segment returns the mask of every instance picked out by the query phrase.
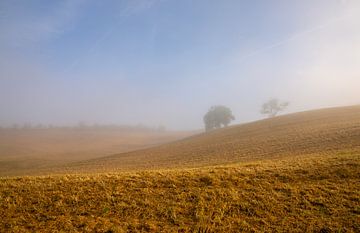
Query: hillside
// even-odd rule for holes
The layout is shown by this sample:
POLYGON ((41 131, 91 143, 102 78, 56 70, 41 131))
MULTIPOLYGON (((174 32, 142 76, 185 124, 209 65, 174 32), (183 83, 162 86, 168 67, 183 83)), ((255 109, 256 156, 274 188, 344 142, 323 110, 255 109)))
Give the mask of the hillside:
POLYGON ((0 176, 5 175, 12 175, 33 174, 40 170, 55 166, 60 166, 72 162, 87 160, 102 157, 116 153, 126 152, 158 145, 183 138, 195 133, 193 132, 167 131, 161 132, 154 130, 150 130, 119 128, 50 128, 48 129, 0 129, 0 176))
POLYGON ((66 171, 100 171, 121 170, 125 171, 143 169, 175 168, 194 167, 269 159, 314 154, 330 154, 343 151, 360 151, 360 106, 332 108, 296 113, 225 128, 197 135, 175 142, 143 150, 135 151, 77 163, 67 166, 66 171))
POLYGON ((0 209, 5 210, 0 212, 0 232, 147 232, 360 232, 359 220, 360 216, 360 153, 355 153, 295 158, 289 157, 278 160, 271 160, 207 168, 187 169, 164 171, 160 170, 149 172, 112 173, 85 175, 61 175, 37 177, 0 178, 0 209))
POLYGON ((142 150, 74 163, 42 171, 47 176, 34 176, 36 171, 32 171, 31 176, 7 177, 0 178, 0 209, 5 210, 0 212, 0 232, 185 232, 360 232, 360 127, 360 105, 351 107, 336 108, 297 113, 231 127, 197 135, 178 141, 142 150))

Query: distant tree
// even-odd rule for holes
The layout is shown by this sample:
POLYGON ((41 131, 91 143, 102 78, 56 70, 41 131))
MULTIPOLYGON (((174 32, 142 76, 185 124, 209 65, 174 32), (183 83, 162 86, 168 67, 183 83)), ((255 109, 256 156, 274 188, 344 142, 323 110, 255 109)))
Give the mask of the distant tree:
POLYGON ((166 131, 166 127, 164 125, 160 124, 157 128, 157 131, 161 132, 165 132, 166 131))
POLYGON ((85 129, 89 126, 83 121, 79 121, 77 125, 77 128, 84 129, 85 129))
POLYGON ((27 122, 23 124, 22 129, 32 129, 33 127, 31 123, 27 122))
POLYGON ((287 102, 283 102, 281 103, 278 99, 272 98, 274 99, 271 99, 267 102, 262 105, 261 113, 267 115, 268 115, 269 118, 274 117, 281 111, 282 111, 290 104, 287 102))
POLYGON ((35 128, 38 129, 44 129, 44 125, 40 123, 36 125, 35 128))
POLYGON ((219 128, 223 126, 225 127, 229 125, 231 121, 235 119, 236 118, 232 115, 232 111, 228 107, 220 105, 216 105, 218 106, 212 106, 209 110, 205 115, 203 119, 204 121, 205 126, 205 130, 208 131, 214 129, 219 128))

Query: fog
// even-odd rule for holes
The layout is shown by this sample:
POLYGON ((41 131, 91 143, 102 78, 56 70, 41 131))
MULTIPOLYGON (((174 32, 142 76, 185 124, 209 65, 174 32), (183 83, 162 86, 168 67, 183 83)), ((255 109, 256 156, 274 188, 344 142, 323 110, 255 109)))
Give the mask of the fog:
POLYGON ((144 124, 150 126, 164 125, 169 129, 183 130, 203 128, 202 117, 212 105, 222 104, 230 107, 236 119, 234 124, 261 119, 260 108, 262 103, 274 97, 291 103, 285 113, 328 107, 360 104, 360 1, 331 0, 315 1, 183 1, 164 0, 108 1, 27 1, 1 0, 0 8, 0 125, 6 126, 28 122, 34 124, 73 125, 80 121, 86 123, 131 125, 144 124))

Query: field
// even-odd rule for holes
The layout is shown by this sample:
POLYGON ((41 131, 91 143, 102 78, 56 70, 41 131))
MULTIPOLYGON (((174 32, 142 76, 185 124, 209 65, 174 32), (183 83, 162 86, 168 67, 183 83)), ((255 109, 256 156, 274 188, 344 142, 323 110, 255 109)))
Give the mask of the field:
POLYGON ((221 232, 360 232, 360 106, 354 106, 297 113, 236 126, 196 135, 177 141, 150 148, 82 161, 73 162, 48 169, 27 171, 29 176, 4 177, 0 179, 0 231, 7 232, 221 232))
POLYGON ((351 107, 333 108, 292 114, 230 127, 192 136, 178 141, 143 150, 138 150, 75 163, 59 169, 59 172, 90 172, 127 171, 157 169, 189 168, 260 160, 293 157, 310 154, 332 154, 338 151, 351 149, 360 152, 360 105, 351 107))
POLYGON ((65 164, 72 162, 102 157, 116 153, 120 153, 153 146, 180 139, 193 134, 195 132, 173 132, 169 131, 161 132, 153 130, 112 128, 51 128, 49 129, 0 129, 0 176, 9 175, 14 175, 33 174, 40 169, 65 164))
POLYGON ((305 232, 360 232, 360 153, 346 153, 335 156, 320 156, 239 164, 229 166, 171 171, 161 171, 130 173, 118 173, 94 175, 74 175, 39 177, 21 177, 13 179, 2 179, 0 183, 0 206, 2 210, 0 222, 3 232, 37 232, 44 231, 53 232, 57 231, 70 232, 160 232, 262 232, 266 231, 305 232))

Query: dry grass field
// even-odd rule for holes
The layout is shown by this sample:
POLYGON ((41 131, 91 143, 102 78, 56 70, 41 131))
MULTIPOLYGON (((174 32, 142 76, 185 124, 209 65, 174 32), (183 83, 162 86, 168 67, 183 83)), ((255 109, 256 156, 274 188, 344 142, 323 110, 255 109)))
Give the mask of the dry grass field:
POLYGON ((133 130, 126 129, 98 128, 54 128, 50 129, 4 129, 0 130, 0 176, 11 175, 32 174, 39 169, 73 162, 102 157, 108 155, 149 147, 180 139, 195 133, 193 132, 173 132, 169 131, 159 132, 152 130, 133 129, 133 130))
POLYGON ((178 141, 146 149, 78 162, 29 173, 30 176, 4 177, 0 179, 0 231, 5 232, 360 232, 360 106, 354 106, 297 113, 231 127, 197 135, 178 141), (40 177, 33 174, 45 174, 40 177))
POLYGON ((117 173, 85 175, 74 175, 8 178, 0 180, 0 224, 2 232, 360 232, 360 154, 349 152, 330 156, 318 155, 284 159, 243 163, 234 165, 206 168, 175 170, 165 170, 131 173, 117 173))
POLYGON ((332 108, 291 114, 216 130, 186 138, 182 140, 143 150, 139 150, 76 163, 67 166, 66 172, 91 171, 104 172, 111 171, 126 171, 168 168, 198 167, 250 161, 288 157, 310 154, 332 154, 338 151, 351 149, 360 152, 360 106, 352 106, 350 107, 332 108))

